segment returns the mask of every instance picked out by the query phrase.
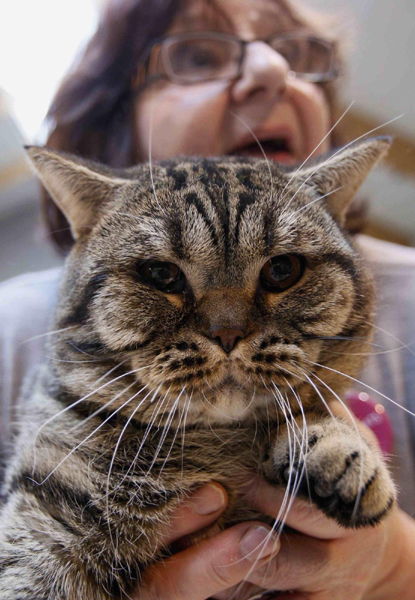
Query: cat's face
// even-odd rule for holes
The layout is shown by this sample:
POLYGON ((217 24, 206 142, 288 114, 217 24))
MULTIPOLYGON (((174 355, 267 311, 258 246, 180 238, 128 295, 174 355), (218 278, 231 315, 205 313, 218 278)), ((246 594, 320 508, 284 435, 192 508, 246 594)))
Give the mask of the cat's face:
MULTIPOLYGON (((145 419, 153 415, 155 403, 168 414, 174 407, 188 410, 188 422, 246 418, 274 410, 277 402, 306 403, 323 392, 327 400, 331 397, 324 385, 334 386, 337 394, 347 383, 325 367, 354 375, 362 362, 357 350, 370 334, 372 288, 355 250, 341 231, 342 216, 349 199, 367 171, 385 149, 388 143, 378 140, 334 160, 323 168, 311 167, 294 175, 258 159, 177 160, 138 168, 127 173, 111 173, 87 164, 73 163, 66 158, 40 149, 34 157, 48 187, 66 209, 78 240, 67 265, 58 313, 58 327, 66 329, 55 344, 55 358, 79 363, 57 362, 59 377, 68 390, 79 397, 105 384, 107 380, 96 381, 108 370, 122 363, 110 376, 119 380, 90 397, 102 401, 121 394, 114 404, 119 407, 136 392, 138 401, 148 394, 137 415, 145 419)), ((124 409, 131 414, 130 403, 124 409)))

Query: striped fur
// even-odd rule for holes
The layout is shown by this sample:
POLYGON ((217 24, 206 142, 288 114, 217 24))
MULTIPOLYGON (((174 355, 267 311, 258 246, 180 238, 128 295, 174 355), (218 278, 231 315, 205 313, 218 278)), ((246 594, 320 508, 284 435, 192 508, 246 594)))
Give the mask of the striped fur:
MULTIPOLYGON (((286 485, 287 471, 300 470, 302 459, 298 448, 291 454, 287 417, 298 430, 297 437, 307 455, 307 474, 312 484, 311 499, 332 518, 348 527, 376 524, 394 503, 394 487, 377 451, 361 440, 349 425, 329 419, 323 403, 342 393, 361 367, 371 335, 373 296, 371 280, 351 240, 342 229, 343 217, 353 193, 389 144, 380 138, 357 145, 294 173, 266 161, 237 158, 182 159, 115 172, 101 166, 37 147, 28 150, 42 180, 68 216, 77 242, 66 263, 54 329, 60 330, 50 345, 51 363, 43 367, 25 402, 25 413, 4 489, 7 499, 0 520, 0 598, 6 600, 118 599, 137 585, 144 568, 161 557, 160 542, 165 526, 178 503, 202 483, 216 479, 228 489, 231 504, 217 525, 221 527, 258 516, 246 506, 242 491, 254 473, 262 473, 276 485, 286 485), (271 256, 300 254, 306 265, 302 278, 288 290, 276 295, 260 286, 260 270, 271 256), (184 293, 163 293, 143 282, 137 273, 141 261, 149 259, 175 263, 187 277, 184 293), (214 327, 241 327, 248 334, 227 354, 207 334, 214 327), (302 411, 306 411, 309 432, 308 441, 304 436, 302 411)), ((299 493, 310 493, 299 480, 299 493)))

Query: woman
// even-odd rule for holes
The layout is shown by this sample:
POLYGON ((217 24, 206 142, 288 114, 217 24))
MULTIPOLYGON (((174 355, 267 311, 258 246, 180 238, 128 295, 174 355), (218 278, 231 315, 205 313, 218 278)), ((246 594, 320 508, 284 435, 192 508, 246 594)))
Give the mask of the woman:
MULTIPOLYGON (((51 108, 52 131, 47 145, 87 156, 115 166, 128 166, 140 160, 160 159, 183 154, 215 155, 232 153, 260 155, 256 139, 260 140, 268 158, 292 164, 329 149, 338 130, 329 131, 335 120, 334 80, 337 70, 335 47, 284 0, 228 0, 179 2, 175 0, 111 0, 97 32, 75 70, 65 80, 51 108)), ((207 598, 229 598, 242 579, 247 581, 239 592, 242 599, 264 590, 296 590, 289 598, 321 600, 409 598, 414 580, 412 565, 415 558, 415 523, 398 509, 377 528, 358 532, 342 530, 306 503, 296 500, 286 522, 292 528, 277 545, 271 543, 255 571, 251 571, 254 550, 270 529, 262 523, 241 523, 198 545, 178 553, 146 572, 139 600, 203 600, 207 598)), ((12 288, 6 286, 0 296, 8 326, 18 323, 8 336, 10 367, 5 373, 11 391, 22 377, 15 364, 25 370, 38 359, 33 346, 18 347, 17 341, 44 332, 56 292, 58 275, 55 271, 44 277, 37 275, 22 280, 12 288), (41 298, 28 302, 22 297, 42 287, 41 298), (29 323, 33 316, 33 306, 37 306, 35 323, 29 323), (25 319, 25 306, 32 311, 25 319)), ((195 493, 166 528, 166 546, 215 521, 226 506, 226 491, 214 482, 195 493)), ((276 518, 281 499, 279 491, 257 480, 247 501, 264 513, 276 518)), ((46 214, 54 240, 66 250, 72 243, 64 216, 46 199, 46 214)), ((39 350, 43 347, 38 338, 34 342, 39 350)))

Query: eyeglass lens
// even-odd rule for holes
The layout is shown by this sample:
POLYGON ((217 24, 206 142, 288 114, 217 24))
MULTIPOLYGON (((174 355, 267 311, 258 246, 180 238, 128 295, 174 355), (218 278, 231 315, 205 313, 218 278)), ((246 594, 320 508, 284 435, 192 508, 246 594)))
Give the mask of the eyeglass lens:
POLYGON ((166 46, 165 64, 169 71, 169 75, 190 82, 214 79, 230 79, 238 74, 240 59, 242 48, 238 42, 229 40, 211 39, 185 39, 171 42, 166 46))
POLYGON ((322 41, 316 39, 304 37, 296 38, 274 38, 270 43, 271 47, 284 57, 291 69, 298 75, 328 75, 332 69, 332 49, 322 41))
MULTIPOLYGON (((241 43, 237 40, 215 38, 207 36, 206 38, 195 38, 167 39, 162 46, 163 60, 169 77, 179 82, 190 83, 215 79, 229 79, 238 76, 243 48, 241 43)), ((293 37, 278 36, 269 41, 270 46, 284 57, 292 71, 298 76, 315 76, 316 80, 322 79, 332 71, 333 55, 332 48, 323 41, 305 36, 293 37)))

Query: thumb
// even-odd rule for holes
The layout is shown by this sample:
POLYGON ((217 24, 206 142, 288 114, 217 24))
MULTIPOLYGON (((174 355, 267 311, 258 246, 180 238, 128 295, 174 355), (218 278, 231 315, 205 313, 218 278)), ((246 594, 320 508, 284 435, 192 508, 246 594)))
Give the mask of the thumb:
POLYGON ((136 596, 132 596, 136 600, 204 600, 241 582, 254 569, 262 566, 278 553, 279 543, 270 533, 270 528, 262 523, 249 522, 240 524, 222 532, 214 538, 205 541, 169 558, 165 561, 149 568, 144 575, 142 584, 136 596))

